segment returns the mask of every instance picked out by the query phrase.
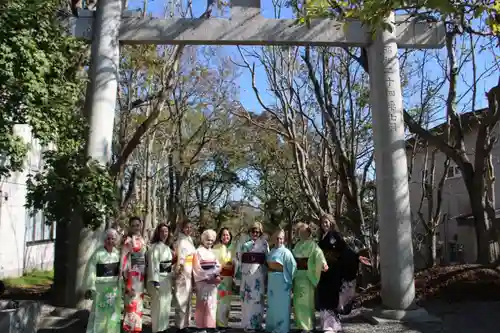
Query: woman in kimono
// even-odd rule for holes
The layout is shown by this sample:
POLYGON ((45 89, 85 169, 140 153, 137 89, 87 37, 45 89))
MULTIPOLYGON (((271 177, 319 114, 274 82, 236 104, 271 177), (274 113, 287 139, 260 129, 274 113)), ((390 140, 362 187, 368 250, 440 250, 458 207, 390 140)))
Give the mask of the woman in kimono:
POLYGON ((251 239, 243 244, 240 251, 242 279, 240 291, 242 302, 242 319, 241 328, 252 330, 262 329, 261 325, 263 321, 264 303, 264 297, 267 271, 266 266, 266 257, 269 251, 268 243, 263 236, 263 228, 261 223, 257 222, 251 226, 249 231, 251 239))
POLYGON ((92 306, 87 326, 86 333, 120 333, 120 328, 122 305, 121 297, 122 293, 120 274, 120 252, 116 247, 118 240, 118 233, 113 229, 109 229, 106 233, 104 244, 95 251, 87 264, 84 281, 86 289, 85 298, 93 300, 92 306))
POLYGON ((342 330, 340 319, 340 315, 349 313, 351 309, 353 299, 355 295, 355 284, 360 261, 365 264, 369 264, 366 258, 360 256, 349 247, 340 233, 339 229, 332 216, 325 215, 320 218, 321 228, 320 233, 319 246, 323 251, 328 267, 327 271, 322 272, 317 288, 318 309, 320 312, 321 330, 328 332, 341 332, 342 330))
POLYGON ((216 239, 216 231, 209 229, 203 232, 201 236, 201 244, 196 251, 193 260, 193 274, 196 290, 196 309, 194 319, 197 328, 216 328, 217 296, 217 286, 221 281, 221 267, 212 249, 216 239))
POLYGON ((218 287, 218 294, 217 315, 216 319, 217 327, 228 327, 228 321, 231 303, 233 282, 234 268, 232 260, 232 250, 231 246, 232 236, 228 228, 222 228, 219 232, 217 238, 217 244, 215 245, 213 250, 216 256, 218 261, 221 265, 221 276, 222 280, 218 287))
POLYGON ((155 230, 152 240, 152 245, 148 252, 148 291, 151 297, 151 313, 152 329, 153 333, 162 332, 167 331, 169 324, 169 318, 171 306, 172 294, 172 280, 173 276, 172 269, 172 253, 169 246, 169 238, 170 234, 168 225, 164 223, 160 223, 155 230))
POLYGON ((284 231, 280 229, 273 236, 271 241, 273 246, 267 257, 268 275, 267 302, 268 307, 266 317, 266 331, 274 333, 288 333, 290 330, 290 319, 291 305, 290 303, 293 279, 296 271, 296 263, 291 251, 284 246, 284 241, 285 235, 284 231))
POLYGON ((294 247, 293 252, 297 265, 297 272, 294 279, 293 290, 293 302, 296 327, 303 331, 312 331, 315 327, 315 291, 321 275, 321 271, 327 271, 328 267, 322 251, 312 237, 312 232, 310 226, 305 223, 298 223, 297 228, 299 236, 299 240, 294 247))
POLYGON ((142 318, 143 314, 146 265, 146 253, 147 249, 145 241, 141 235, 142 225, 142 220, 138 217, 132 217, 129 221, 129 232, 124 241, 122 249, 122 272, 125 283, 125 301, 123 325, 124 332, 142 332, 142 318))
POLYGON ((176 275, 175 280, 175 293, 174 295, 177 307, 175 313, 175 324, 178 329, 185 329, 190 325, 192 289, 192 280, 193 256, 196 250, 191 237, 192 227, 191 223, 189 221, 185 221, 181 226, 181 230, 175 245, 174 244, 175 260, 175 271, 176 275))

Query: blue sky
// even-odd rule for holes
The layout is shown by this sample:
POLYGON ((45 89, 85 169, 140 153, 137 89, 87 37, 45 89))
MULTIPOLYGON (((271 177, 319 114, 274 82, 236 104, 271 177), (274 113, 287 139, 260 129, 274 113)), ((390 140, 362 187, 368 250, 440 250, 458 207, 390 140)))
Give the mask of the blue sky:
MULTIPOLYGON (((239 79, 240 91, 240 101, 247 110, 259 112, 261 108, 252 90, 250 74, 244 68, 239 79)), ((458 91, 458 96, 466 95, 466 97, 459 101, 458 111, 471 111, 471 104, 465 102, 470 100, 470 82, 472 82, 472 68, 469 61, 461 71, 459 80, 458 91)), ((476 109, 482 108, 487 106, 486 99, 484 93, 497 84, 500 68, 497 68, 491 72, 498 74, 482 77, 478 86, 476 101, 476 109)), ((499 61, 490 51, 486 50, 480 52, 476 52, 476 61, 479 74, 483 72, 499 61)), ((148 3, 148 11, 155 16, 163 16, 165 12, 165 6, 174 0, 150 0, 148 3)), ((426 67, 426 75, 436 78, 442 77, 442 70, 436 61, 431 61, 426 67)), ((274 17, 274 12, 271 0, 263 0, 263 5, 262 12, 265 17, 274 17)), ((193 0, 194 15, 198 16, 206 9, 206 0, 193 0)), ((256 82, 259 87, 265 87, 261 90, 264 91, 267 84, 264 71, 257 68, 256 82)), ((222 53, 232 56, 235 62, 240 62, 237 49, 233 46, 225 46, 222 53)), ((143 7, 143 0, 131 0, 129 3, 129 9, 133 10, 143 7)), ((411 103, 419 104, 417 96, 407 96, 405 99, 405 107, 410 107, 411 103)), ((436 118, 442 120, 444 115, 444 102, 441 109, 438 107, 436 118)), ((424 51, 417 51, 412 57, 413 60, 419 60, 422 56, 424 51)), ((267 94, 263 94, 266 103, 273 103, 273 98, 267 94)), ((291 17, 291 10, 284 10, 282 17, 287 18, 291 17)), ((448 87, 446 83, 440 92, 444 95, 446 95, 448 87)), ((435 50, 427 54, 435 54, 439 53, 444 54, 445 50, 435 50)), ((240 191, 234 192, 234 199, 237 200, 241 195, 240 191)), ((212 16, 220 16, 215 12, 212 16)), ((459 58, 462 52, 458 52, 459 58)), ((466 48, 463 52, 467 52, 466 48)))

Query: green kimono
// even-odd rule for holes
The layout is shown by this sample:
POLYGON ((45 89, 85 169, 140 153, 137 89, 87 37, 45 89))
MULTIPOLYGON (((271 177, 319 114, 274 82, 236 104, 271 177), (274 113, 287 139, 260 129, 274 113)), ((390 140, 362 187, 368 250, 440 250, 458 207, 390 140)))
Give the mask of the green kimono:
POLYGON ((152 329, 153 333, 165 331, 169 328, 169 319, 172 297, 172 281, 173 277, 172 268, 172 254, 170 249, 166 244, 159 242, 152 245, 148 252, 148 272, 147 276, 148 282, 147 286, 151 299, 151 313, 152 329), (158 283, 158 287, 153 286, 153 282, 158 283))
POLYGON ((221 274, 222 280, 218 287, 218 300, 216 322, 218 327, 228 327, 228 322, 231 304, 234 268, 232 257, 232 248, 222 244, 218 244, 214 246, 213 250, 222 268, 221 274))
POLYGON ((293 305, 296 325, 298 329, 309 331, 315 328, 314 322, 315 314, 315 290, 320 278, 323 266, 326 262, 322 251, 313 239, 298 241, 293 250, 293 254, 297 262, 297 269, 293 284, 293 305))
POLYGON ((87 290, 92 290, 93 302, 87 326, 86 333, 120 333, 121 328, 120 324, 122 308, 122 284, 120 278, 120 251, 115 248, 109 253, 104 247, 100 247, 94 253, 87 264, 84 283, 87 290))

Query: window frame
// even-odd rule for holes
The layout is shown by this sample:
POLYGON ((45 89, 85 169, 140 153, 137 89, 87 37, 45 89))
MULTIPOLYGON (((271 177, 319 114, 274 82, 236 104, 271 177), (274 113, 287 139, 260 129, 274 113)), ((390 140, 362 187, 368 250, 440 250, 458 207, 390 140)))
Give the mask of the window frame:
POLYGON ((38 211, 32 216, 33 210, 28 210, 27 212, 25 230, 25 240, 26 246, 31 246, 36 245, 53 243, 55 240, 55 223, 50 224, 49 228, 47 228, 45 215, 42 210, 38 211), (37 237, 39 232, 41 227, 41 237, 37 237))

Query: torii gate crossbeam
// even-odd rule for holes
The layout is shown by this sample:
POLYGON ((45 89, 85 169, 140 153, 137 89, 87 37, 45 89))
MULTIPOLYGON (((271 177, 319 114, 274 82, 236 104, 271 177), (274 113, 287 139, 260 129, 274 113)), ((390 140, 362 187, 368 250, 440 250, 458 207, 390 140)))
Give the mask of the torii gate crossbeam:
MULTIPOLYGON (((423 22, 408 18, 391 15, 386 21, 393 26, 392 31, 379 31, 373 41, 367 27, 356 21, 340 22, 328 19, 312 21, 311 27, 299 26, 292 20, 268 19, 261 16, 260 0, 232 0, 231 18, 186 19, 182 18, 157 19, 139 17, 130 12, 122 12, 122 0, 99 0, 96 12, 81 11, 79 17, 72 19, 72 31, 75 36, 92 41, 89 101, 90 109, 90 132, 87 151, 89 155, 104 164, 110 161, 118 81, 119 53, 119 43, 134 44, 149 44, 284 45, 359 46, 367 47, 370 72, 370 98, 372 106, 374 144, 376 166, 381 276, 383 305, 389 309, 407 311, 413 306, 415 291, 409 191, 408 183, 400 73, 397 51, 398 47, 418 49, 440 48, 444 46, 445 32, 443 24, 423 22)), ((80 266, 76 283, 78 289, 83 270, 80 266)))

